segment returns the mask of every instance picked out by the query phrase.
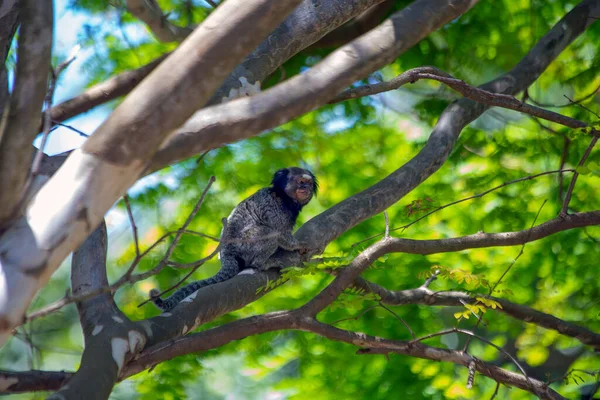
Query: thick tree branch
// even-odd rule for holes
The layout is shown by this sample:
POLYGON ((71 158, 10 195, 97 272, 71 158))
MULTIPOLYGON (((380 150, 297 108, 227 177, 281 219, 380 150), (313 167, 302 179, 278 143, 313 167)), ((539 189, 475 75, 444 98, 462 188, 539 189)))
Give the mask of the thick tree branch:
MULTIPOLYGON (((287 329, 296 329, 314 332, 334 340, 338 340, 363 347, 362 354, 377 354, 396 353, 439 361, 451 362, 466 366, 475 362, 479 372, 499 382, 531 391, 530 383, 543 398, 560 398, 543 383, 502 369, 480 361, 464 353, 421 345, 413 347, 416 343, 410 342, 393 341, 342 330, 315 321, 306 317, 299 309, 291 312, 276 312, 244 319, 219 327, 166 342, 162 342, 143 351, 135 360, 131 360, 124 368, 120 379, 125 379, 157 364, 181 355, 217 348, 236 340, 240 340, 251 335, 287 329), (458 362, 455 356, 461 356, 458 362)), ((462 301, 471 303, 475 300, 463 292, 434 292, 425 287, 395 292, 387 290, 359 278, 359 286, 380 294, 386 303, 395 305, 414 304, 462 306, 462 301)), ((514 304, 502 299, 492 298, 502 304, 503 309, 497 309, 519 319, 545 326, 550 324, 550 329, 561 329, 563 333, 570 336, 571 330, 578 333, 572 336, 582 339, 585 335, 596 335, 591 339, 597 341, 597 335, 574 325, 520 305, 514 304)), ((66 380, 70 373, 51 373, 55 380, 66 380)), ((6 376, 11 378, 23 376, 28 373, 18 373, 6 376)), ((15 392, 12 385, 8 392, 15 392)))
MULTIPOLYGON (((420 304, 430 306, 455 306, 462 307, 464 303, 473 304, 478 301, 466 293, 453 291, 445 292, 436 292, 424 287, 413 289, 395 291, 390 290, 359 277, 353 282, 354 286, 361 288, 367 292, 371 292, 380 296, 383 303, 397 306, 401 305, 420 304)), ((501 304, 502 308, 495 309, 496 312, 501 312, 519 320, 537 325, 544 328, 554 330, 563 335, 578 339, 581 343, 600 350, 600 334, 591 331, 586 328, 525 306, 511 302, 505 299, 494 297, 488 297, 501 304)))
MULTIPOLYGON (((69 385, 62 388, 54 397, 58 399, 108 398, 118 374, 119 368, 108 349, 114 350, 111 344, 112 334, 108 332, 120 329, 117 320, 122 322, 126 319, 118 309, 110 294, 106 293, 81 302, 77 304, 81 323, 84 333, 85 345, 80 368, 69 381, 69 385)), ((74 253, 71 272, 71 280, 74 294, 103 287, 108 285, 106 273, 107 238, 106 226, 103 222, 74 253)))
MULTIPOLYGON (((348 287, 352 285, 364 270, 379 257, 392 252, 400 252, 418 254, 430 254, 448 252, 454 252, 474 248, 523 244, 544 237, 562 230, 583 226, 600 224, 600 211, 571 215, 564 218, 558 218, 554 220, 523 231, 497 234, 490 234, 480 233, 460 238, 433 240, 414 240, 385 237, 362 252, 352 261, 348 267, 344 268, 328 286, 306 304, 299 309, 301 313, 313 317, 331 303, 348 287)), ((594 339, 588 336, 582 340, 594 339)), ((596 345, 600 345, 599 341, 596 345)))
POLYGON ((339 47, 364 34, 379 25, 384 18, 391 10, 394 6, 395 0, 386 0, 381 3, 372 7, 344 25, 334 30, 309 47, 309 49, 339 47))
POLYGON ((571 214, 564 217, 559 217, 531 228, 515 232, 487 233, 481 232, 471 235, 446 239, 424 240, 418 240, 399 238, 390 238, 385 247, 385 252, 398 252, 425 255, 459 251, 478 248, 521 245, 527 243, 532 242, 562 231, 589 226, 600 225, 600 210, 588 212, 571 214))
POLYGON ((18 25, 19 9, 18 4, 18 0, 5 0, 0 5, 0 61, 3 61, 0 65, 0 122, 2 119, 3 113, 9 99, 8 84, 8 75, 5 64, 5 61, 8 55, 11 43, 18 25))
MULTIPOLYGON (((298 230, 297 237, 308 242, 316 248, 322 248, 349 228, 389 207, 439 168, 451 150, 454 142, 464 126, 482 113, 485 107, 470 100, 464 99, 450 106, 441 117, 425 148, 410 162, 376 185, 350 198, 309 221, 298 230)), ((258 297, 256 290, 265 285, 267 279, 277 279, 278 273, 271 271, 247 276, 240 276, 228 281, 199 290, 194 296, 190 296, 191 303, 185 303, 175 308, 170 316, 155 319, 156 323, 162 323, 170 332, 154 344, 174 334, 186 332, 191 328, 253 301, 258 297), (199 314, 199 321, 194 317, 199 314)), ((587 26, 588 14, 600 10, 600 1, 587 0, 575 8, 556 25, 512 71, 485 86, 485 90, 516 92, 530 85, 551 61, 587 26)), ((289 265, 296 265, 300 260, 295 253, 291 255, 283 255, 282 259, 289 265)), ((220 107, 226 107, 233 103, 254 101, 257 97, 264 96, 265 93, 246 99, 235 100, 220 107)), ((406 22, 412 19, 405 18, 406 27, 415 28, 406 22)), ((330 296, 323 294, 323 298, 328 302, 330 296)), ((339 281, 340 285, 345 287, 347 282, 339 281)), ((318 311, 317 304, 310 311, 318 311)), ((256 117, 262 119, 267 118, 261 114, 256 117)), ((228 115, 221 115, 223 119, 227 121, 228 115)), ((215 129, 215 133, 228 134, 215 129)), ((323 79, 332 75, 327 73, 323 79)))
POLYGON ((156 0, 127 0, 126 5, 127 9, 132 15, 145 23, 157 39, 162 42, 170 42, 175 41, 179 42, 186 38, 193 30, 193 28, 185 27, 180 27, 170 22, 162 11, 156 0))
POLYGON ((295 313, 288 311, 283 312, 275 312, 243 319, 221 326, 204 331, 183 336, 170 341, 162 342, 157 342, 154 346, 148 347, 143 351, 136 358, 126 365, 122 375, 122 380, 143 371, 157 364, 182 355, 201 352, 220 347, 233 341, 240 340, 252 335, 286 329, 292 329, 297 326, 295 313))
POLYGON ((112 77, 103 82, 91 87, 81 94, 71 99, 65 101, 51 108, 50 113, 51 119, 54 123, 61 122, 87 111, 92 108, 129 93, 136 86, 167 57, 171 52, 158 58, 146 65, 135 70, 127 71, 112 77))
POLYGON ((533 393, 538 393, 545 399, 564 399, 560 395, 541 382, 506 370, 474 358, 462 352, 433 347, 410 341, 396 341, 343 330, 319 322, 309 317, 300 309, 290 312, 276 312, 244 319, 219 327, 186 336, 165 344, 148 349, 141 353, 139 357, 128 364, 124 372, 124 377, 138 373, 160 362, 179 356, 191 353, 205 351, 253 335, 285 329, 292 329, 316 333, 332 340, 344 342, 363 348, 359 353, 366 354, 380 354, 395 353, 437 361, 450 362, 468 367, 470 363, 475 362, 477 371, 497 381, 510 386, 514 386, 533 393))
MULTIPOLYGON (((312 244, 316 247, 323 248, 330 242, 355 225, 381 212, 402 198, 441 167, 452 149, 462 129, 486 110, 485 106, 468 99, 463 99, 452 104, 443 112, 426 145, 414 158, 378 183, 332 207, 303 225, 296 234, 297 238, 312 244)), ((567 46, 595 20, 589 17, 600 13, 600 0, 585 0, 573 9, 554 26, 512 70, 500 77, 482 86, 484 90, 509 94, 515 94, 529 86, 560 53, 567 46)))
POLYGON ((394 14, 377 28, 335 51, 314 67, 302 74, 291 78, 268 90, 251 97, 241 98, 221 105, 209 107, 199 111, 162 145, 148 169, 152 171, 206 150, 252 136, 303 114, 325 103, 350 84, 393 60, 429 34, 470 9, 478 1, 466 0, 451 1, 425 0, 417 0, 404 9, 394 14))
MULTIPOLYGON (((8 109, 1 117, 0 148, 0 200, 0 232, 2 232, 8 220, 16 217, 13 213, 22 197, 25 187, 32 156, 30 146, 38 131, 42 106, 46 92, 46 84, 50 67, 53 21, 53 9, 52 2, 47 0, 22 0, 19 4, 21 26, 18 44, 18 58, 15 81, 8 109)), ((10 6, 10 2, 5 6, 10 6)))
MULTIPOLYGON (((254 50, 232 73, 213 97, 210 103, 220 102, 222 97, 227 96, 231 89, 239 88, 241 84, 239 78, 244 77, 250 82, 262 81, 293 55, 318 40, 324 35, 381 0, 332 0, 322 3, 319 7, 315 7, 312 0, 304 0, 275 31, 254 50)), ((123 73, 93 87, 77 97, 66 101, 52 108, 52 119, 59 122, 65 120, 106 102, 128 93, 168 55, 164 55, 152 62, 141 68, 123 73)))
POLYGON ((328 286, 306 304, 299 309, 300 312, 311 317, 314 317, 321 311, 330 304, 347 288, 352 285, 356 278, 378 258, 386 254, 386 250, 393 239, 389 237, 385 237, 378 242, 370 246, 362 252, 352 261, 348 267, 344 268, 328 286))
POLYGON ((461 351, 438 348, 409 341, 399 341, 386 339, 340 329, 314 320, 304 319, 299 329, 310 331, 332 340, 348 343, 364 348, 363 350, 359 350, 359 354, 383 354, 394 353, 436 361, 449 362, 467 367, 474 362, 477 372, 505 385, 514 386, 534 394, 543 399, 564 400, 565 398, 550 388, 547 384, 501 368, 473 357, 461 351))
POLYGON ((48 391, 57 390, 64 386, 74 374, 69 372, 61 371, 46 371, 30 370, 28 371, 0 371, 0 395, 41 391, 48 391))
POLYGON ((453 89, 461 94, 465 97, 488 106, 496 106, 524 113, 536 117, 554 122, 561 125, 576 129, 588 126, 585 122, 574 119, 567 116, 522 102, 513 96, 499 93, 494 93, 480 88, 474 87, 461 80, 457 79, 446 73, 434 67, 419 67, 407 71, 401 74, 389 81, 371 85, 366 85, 344 91, 334 98, 330 103, 336 103, 356 98, 377 94, 396 89, 408 83, 413 83, 422 79, 431 79, 442 83, 453 89))
POLYGON ((85 143, 82 147, 71 154, 65 163, 35 196, 24 217, 16 221, 0 238, 0 288, 8 295, 0 297, 0 343, 4 343, 11 329, 23 319, 27 306, 39 288, 45 284, 52 273, 70 252, 80 244, 101 221, 104 214, 112 205, 133 184, 145 167, 145 161, 151 157, 170 130, 175 128, 206 102, 233 68, 240 62, 250 49, 255 47, 301 0, 256 1, 228 0, 210 15, 196 31, 141 84, 137 87, 85 143))
MULTIPOLYGON (((446 22, 466 11, 474 4, 470 1, 448 2, 441 7, 439 1, 419 0, 411 5, 375 30, 339 50, 310 71, 286 82, 295 81, 291 85, 297 89, 297 94, 288 92, 284 83, 267 92, 251 97, 262 99, 265 103, 256 108, 246 109, 242 106, 228 107, 228 105, 245 100, 238 99, 216 107, 210 107, 197 113, 212 118, 211 115, 223 115, 211 111, 228 109, 235 114, 230 129, 219 133, 219 135, 239 134, 239 132, 256 132, 261 130, 260 126, 282 120, 265 117, 264 110, 276 108, 289 117, 310 110, 312 102, 327 101, 327 96, 315 98, 315 85, 327 89, 332 97, 362 72, 383 65, 426 35, 446 22), (329 87, 331 74, 338 75, 337 87, 329 87), (243 115, 242 119, 238 118, 240 109, 243 115), (404 40, 396 40, 400 36, 404 40)), ((243 280, 246 286, 243 290, 235 285, 237 278, 202 289, 191 296, 189 305, 175 307, 166 319, 156 318, 153 323, 164 325, 151 340, 163 340, 177 334, 185 333, 196 326, 229 311, 246 295, 251 296, 246 300, 251 301, 259 297, 256 293, 257 289, 262 286, 267 274, 259 273, 243 280), (207 303, 206 298, 212 291, 212 297, 219 296, 219 302, 212 301, 207 303), (205 306, 216 303, 225 305, 223 307, 205 306), (220 293, 230 293, 225 297, 220 293)), ((352 282, 352 278, 338 280, 335 290, 342 290, 352 282)), ((325 296, 331 301, 339 294, 332 292, 325 296)), ((361 259, 357 264, 358 274, 365 265, 361 259)), ((184 139, 186 146, 192 146, 194 141, 184 139)), ((317 307, 311 305, 313 312, 318 312, 317 307)), ((370 255, 365 253, 368 262, 370 255)))
MULTIPOLYGON (((117 307, 110 293, 105 293, 77 303, 85 341, 84 351, 79 369, 69 381, 67 385, 62 387, 56 395, 49 397, 57 399, 104 399, 108 398, 123 366, 136 354, 144 348, 146 341, 146 332, 128 319, 117 307)), ((73 263, 71 273, 73 292, 77 295, 83 292, 98 290, 108 286, 106 271, 107 237, 105 224, 103 223, 88 238, 73 255, 73 263)))

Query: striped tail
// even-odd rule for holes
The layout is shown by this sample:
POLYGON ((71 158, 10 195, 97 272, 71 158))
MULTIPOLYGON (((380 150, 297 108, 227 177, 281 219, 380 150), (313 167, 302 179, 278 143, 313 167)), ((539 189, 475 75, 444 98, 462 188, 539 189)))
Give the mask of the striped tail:
POLYGON ((222 268, 217 274, 210 278, 203 280, 193 282, 176 291, 173 295, 165 299, 159 297, 159 291, 155 289, 150 290, 150 297, 153 303, 160 309, 166 312, 171 310, 184 299, 201 288, 228 280, 234 277, 238 272, 237 268, 235 269, 228 269, 222 268))

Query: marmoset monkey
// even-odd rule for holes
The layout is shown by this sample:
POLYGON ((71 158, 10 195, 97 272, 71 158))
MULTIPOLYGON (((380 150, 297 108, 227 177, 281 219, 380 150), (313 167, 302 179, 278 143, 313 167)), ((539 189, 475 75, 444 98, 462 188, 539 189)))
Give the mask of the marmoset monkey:
POLYGON ((291 234, 300 211, 317 193, 318 185, 316 177, 308 170, 296 167, 289 167, 278 171, 273 175, 272 186, 260 190, 240 203, 227 218, 228 223, 222 238, 222 246, 220 252, 221 268, 215 276, 207 279, 193 282, 180 289, 167 299, 161 299, 156 288, 149 293, 155 305, 164 311, 169 311, 191 294, 203 287, 225 281, 232 278, 245 268, 264 270, 280 265, 267 260, 279 249, 304 252, 309 250, 306 245, 297 241, 291 234))

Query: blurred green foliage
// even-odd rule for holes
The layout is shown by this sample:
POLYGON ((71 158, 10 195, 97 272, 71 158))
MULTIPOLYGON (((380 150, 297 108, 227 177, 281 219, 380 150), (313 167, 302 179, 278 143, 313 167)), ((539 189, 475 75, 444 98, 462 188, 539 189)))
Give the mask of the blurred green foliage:
MULTIPOLYGON (((157 173, 131 193, 142 250, 167 231, 178 229, 188 216, 210 176, 218 178, 190 229, 219 237, 221 222, 238 202, 269 183, 272 173, 283 166, 309 166, 321 181, 320 195, 301 213, 300 224, 342 200, 370 186, 398 168, 420 151, 441 112, 458 95, 436 82, 422 81, 391 93, 328 106, 254 138, 209 152, 202 160, 191 159, 157 173)), ((463 399, 491 398, 496 383, 478 375, 473 390, 466 389, 467 368, 395 355, 357 356, 355 347, 302 332, 286 331, 251 337, 203 354, 193 354, 164 363, 117 386, 112 398, 167 399, 282 398, 299 399, 366 398, 463 399)), ((566 139, 570 141, 564 166, 576 166, 590 138, 543 121, 544 129, 528 116, 494 108, 464 130, 443 168, 388 210, 392 227, 402 226, 422 215, 422 207, 438 206, 485 191, 504 182, 558 168, 566 139)), ((476 86, 512 68, 577 0, 482 1, 467 14, 432 35, 363 82, 377 82, 414 67, 432 64, 476 86)), ((499 286, 496 295, 600 332, 598 268, 600 257, 600 227, 566 231, 526 245, 523 253, 499 286)), ((418 239, 439 239, 484 232, 516 231, 529 228, 538 214, 537 224, 556 217, 572 174, 566 174, 560 188, 558 175, 549 175, 508 186, 478 199, 464 202, 435 213, 394 236, 418 239)), ((577 398, 580 386, 595 382, 593 377, 582 373, 560 380, 569 369, 596 370, 600 367, 600 358, 575 340, 506 316, 483 300, 478 304, 487 311, 477 333, 511 351, 540 374, 537 378, 555 380, 554 387, 570 398, 577 398), (582 354, 571 364, 550 362, 559 352, 582 354)), ((432 268, 444 271, 431 287, 435 290, 463 290, 481 296, 489 291, 483 281, 494 284, 519 253, 520 247, 504 247, 423 256, 392 253, 362 276, 393 290, 417 288, 432 268)), ((83 342, 74 305, 24 327, 0 357, 1 365, 50 369, 76 369, 83 342)), ((600 23, 595 23, 557 58, 528 91, 537 102, 559 105, 592 93, 600 83, 600 23)), ((81 31, 82 44, 96 52, 85 64, 92 84, 119 72, 138 67, 176 46, 157 43, 149 34, 130 43, 101 28, 104 20, 81 31)), ((410 339, 410 333, 396 317, 377 305, 377 298, 350 291, 319 317, 340 327, 393 339, 410 339)), ((308 273, 289 273, 288 281, 256 302, 199 329, 205 329, 243 317, 301 306, 332 279, 315 267, 308 273)), ((476 322, 467 308, 412 306, 390 307, 419 336, 456 326, 471 330, 476 322)), ((109 279, 116 280, 136 255, 122 201, 110 215, 109 279)), ((158 314, 152 306, 137 307, 152 287, 167 288, 176 282, 185 272, 166 268, 160 275, 118 291, 115 299, 129 317, 139 319, 158 314)), ((352 245, 384 230, 384 217, 379 215, 348 231, 326 249, 327 268, 342 266, 370 242, 352 245)), ((572 211, 600 210, 599 179, 600 151, 596 148, 578 180, 571 204, 572 211)), ((72 0, 71 7, 77 11, 111 19, 125 30, 142 27, 116 0, 117 8, 99 0, 72 0)), ((212 9, 202 1, 160 0, 160 5, 174 24, 200 23, 212 9)), ((209 254, 217 246, 214 241, 186 234, 171 258, 180 263, 192 262, 209 254)), ((68 264, 61 268, 33 304, 32 310, 61 297, 68 285, 68 264)), ((285 76, 292 76, 317 63, 328 51, 304 51, 284 64, 285 76)), ((516 372, 516 367, 491 346, 475 341, 469 347, 474 355, 516 372)), ((556 110, 596 125, 599 118, 582 107, 572 106, 556 110)), ((428 344, 452 348, 464 346, 465 337, 453 334, 428 340, 428 344)), ((164 254, 168 241, 141 261, 137 271, 149 271, 164 254)), ((220 268, 217 258, 200 268, 189 280, 210 276, 220 268)), ((527 399, 532 397, 523 391, 501 387, 498 399, 527 399)), ((600 108, 597 94, 580 103, 598 114, 600 108)), ((277 84, 280 71, 268 83, 277 84)), ((398 9, 409 2, 398 0, 398 9)))

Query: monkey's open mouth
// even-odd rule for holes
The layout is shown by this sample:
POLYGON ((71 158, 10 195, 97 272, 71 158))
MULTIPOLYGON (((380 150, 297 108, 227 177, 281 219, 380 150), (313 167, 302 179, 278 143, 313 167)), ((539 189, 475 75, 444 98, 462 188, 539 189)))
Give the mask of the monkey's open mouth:
POLYGON ((300 199, 305 199, 309 197, 310 195, 310 191, 306 189, 299 189, 297 190, 296 191, 296 196, 300 199))

